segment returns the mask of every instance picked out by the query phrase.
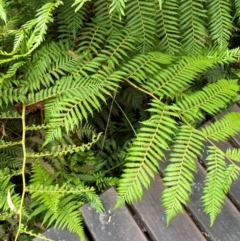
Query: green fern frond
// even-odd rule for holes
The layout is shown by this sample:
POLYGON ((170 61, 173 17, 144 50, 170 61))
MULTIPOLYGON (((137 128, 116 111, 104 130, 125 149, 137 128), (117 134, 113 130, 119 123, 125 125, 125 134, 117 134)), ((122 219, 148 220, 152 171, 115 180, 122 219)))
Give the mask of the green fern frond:
POLYGON ((2 19, 6 25, 7 22, 7 16, 6 5, 4 0, 1 0, 0 3, 0 19, 2 19))
POLYGON ((240 162, 240 148, 228 148, 226 151, 226 156, 230 159, 235 161, 240 162))
POLYGON ((165 208, 167 216, 167 223, 168 225, 172 218, 176 216, 177 213, 182 212, 183 208, 182 204, 185 205, 189 199, 189 194, 191 191, 191 184, 194 179, 193 172, 196 172, 196 166, 195 161, 197 157, 201 152, 204 146, 204 138, 199 131, 191 127, 186 125, 182 125, 179 129, 174 140, 173 148, 171 148, 170 159, 170 164, 165 168, 163 181, 168 188, 163 191, 162 196, 162 203, 165 208))
POLYGON ((103 28, 102 25, 88 24, 88 26, 82 29, 82 33, 81 40, 78 46, 77 53, 86 52, 87 52, 91 51, 93 53, 90 55, 97 54, 101 50, 103 45, 105 45, 106 39, 109 32, 109 31, 103 24, 103 28))
POLYGON ((148 77, 149 78, 150 78, 162 71, 162 65, 169 64, 174 60, 174 57, 170 55, 165 54, 155 51, 157 52, 149 52, 145 54, 140 54, 136 55, 122 66, 121 70, 127 77, 125 78, 129 79, 133 79, 137 82, 143 85, 148 77))
POLYGON ((109 8, 109 14, 114 14, 115 12, 118 13, 120 19, 125 15, 125 11, 124 11, 126 6, 125 5, 128 0, 112 0, 112 2, 109 8))
POLYGON ((52 12, 62 4, 62 0, 58 0, 54 3, 49 2, 45 4, 39 9, 38 10, 36 16, 37 16, 36 21, 36 25, 33 32, 32 33, 27 42, 27 47, 29 51, 28 53, 30 53, 34 50, 44 41, 46 33, 48 28, 48 24, 51 22, 53 22, 53 19, 52 12))
POLYGON ((175 104, 179 107, 182 116, 183 116, 189 120, 194 120, 197 118, 203 118, 202 110, 211 115, 217 114, 219 111, 228 106, 237 94, 239 88, 238 84, 238 80, 220 80, 214 83, 209 84, 202 89, 202 90, 195 93, 191 95, 187 96, 182 100, 181 100, 175 104))
POLYGON ((223 47, 227 45, 231 35, 231 29, 233 28, 231 12, 231 1, 229 0, 213 0, 207 2, 207 6, 209 21, 209 26, 211 37, 213 41, 220 45, 220 47, 223 47))
MULTIPOLYGON (((123 27, 123 23, 117 14, 110 14, 109 12, 110 7, 113 2, 113 0, 98 0, 94 1, 95 12, 94 23, 95 23, 99 26, 107 29, 111 31, 114 30, 122 29, 123 27)), ((127 0, 123 0, 125 1, 127 0)))
POLYGON ((71 7, 72 3, 73 5, 73 0, 64 0, 62 5, 58 8, 59 28, 58 30, 59 34, 58 38, 62 39, 63 38, 71 38, 75 41, 76 41, 78 33, 83 25, 84 20, 87 16, 86 15, 86 9, 85 5, 77 12, 73 11, 71 7))
MULTIPOLYGON (((225 172, 224 189, 224 193, 227 194, 233 182, 237 180, 239 177, 240 172, 240 168, 237 166, 233 164, 229 164, 225 172)), ((239 158, 238 160, 240 160, 239 158)))
MULTIPOLYGON (((173 0, 164 1, 162 5, 162 10, 158 11, 155 17, 156 24, 157 34, 160 40, 159 44, 162 51, 172 54, 177 53, 178 53, 181 47, 180 42, 179 20, 179 6, 177 1, 173 0)), ((159 0, 156 0, 156 5, 159 5, 159 0)))
POLYGON ((152 78, 151 78, 146 82, 145 87, 146 89, 155 95, 162 97, 163 96, 167 96, 173 98, 179 90, 185 88, 190 85, 195 78, 202 72, 213 65, 217 59, 209 59, 203 56, 199 56, 197 57, 183 57, 180 61, 173 65, 169 65, 169 67, 161 71, 152 78))
POLYGON ((180 8, 179 12, 180 20, 180 27, 182 48, 184 52, 185 53, 189 55, 197 55, 201 53, 201 51, 205 44, 205 40, 207 33, 205 25, 207 18, 207 13, 205 9, 204 8, 204 1, 200 0, 181 0, 180 3, 180 8))
POLYGON ((117 32, 112 32, 111 36, 108 40, 104 50, 103 50, 97 55, 96 60, 97 61, 102 62, 106 62, 107 66, 111 69, 115 69, 115 66, 118 66, 121 61, 128 56, 127 52, 130 54, 135 50, 136 38, 131 35, 128 31, 120 31, 120 30, 117 32))
POLYGON ((238 17, 240 16, 240 4, 239 0, 234 0, 235 8, 235 16, 238 17))
POLYGON ((76 7, 75 10, 75 12, 79 11, 83 6, 86 2, 90 2, 92 0, 74 0, 74 4, 73 2, 72 7, 76 7))
POLYGON ((101 133, 96 136, 93 135, 92 142, 90 142, 86 144, 82 144, 81 146, 71 145, 57 145, 52 147, 50 151, 43 152, 39 153, 35 152, 33 153, 29 152, 27 153, 27 157, 32 158, 37 158, 49 156, 61 156, 65 155, 69 153, 73 153, 75 152, 89 150, 92 144, 94 144, 99 138, 101 134, 101 133))
POLYGON ((1 84, 4 80, 9 79, 15 75, 17 70, 26 63, 24 61, 20 61, 18 62, 17 62, 10 66, 9 68, 3 77, 0 77, 0 82, 1 84))
POLYGON ((127 23, 126 26, 130 31, 133 36, 139 39, 139 48, 142 53, 146 53, 147 52, 152 48, 155 41, 155 33, 156 29, 155 14, 154 2, 152 1, 138 0, 130 0, 132 1, 127 1, 126 6, 126 19, 127 23))
POLYGON ((212 226, 217 216, 220 212, 222 206, 224 202, 224 195, 226 176, 226 165, 224 153, 217 148, 213 146, 211 146, 207 149, 209 154, 206 160, 207 162, 207 174, 202 199, 204 206, 204 211, 208 214, 210 215, 210 223, 212 226))
POLYGON ((212 140, 219 141, 227 140, 229 137, 233 136, 239 132, 240 130, 240 113, 236 112, 232 112, 228 113, 223 117, 215 122, 210 124, 206 126, 201 130, 206 138, 208 138, 212 140))
POLYGON ((176 128, 176 123, 173 118, 175 115, 171 106, 163 105, 159 100, 155 100, 151 103, 151 107, 148 111, 153 115, 150 119, 143 122, 141 127, 136 137, 128 151, 128 155, 126 158, 126 162, 124 166, 124 172, 119 182, 118 189, 118 198, 116 206, 119 206, 126 202, 130 203, 139 198, 143 196, 142 184, 146 188, 148 188, 150 183, 150 177, 154 178, 154 173, 157 172, 158 166, 158 159, 164 157, 163 149, 164 150, 168 149, 169 144, 167 143, 172 140, 172 136, 174 136, 176 128))

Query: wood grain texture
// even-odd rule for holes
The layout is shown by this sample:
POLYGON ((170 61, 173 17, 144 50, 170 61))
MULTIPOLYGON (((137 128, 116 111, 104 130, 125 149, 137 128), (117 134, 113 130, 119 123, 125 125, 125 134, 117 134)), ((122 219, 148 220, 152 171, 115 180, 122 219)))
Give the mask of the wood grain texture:
POLYGON ((198 170, 197 174, 195 176, 195 181, 192 185, 191 201, 189 205, 189 209, 193 216, 209 236, 210 240, 219 241, 240 241, 240 214, 236 207, 232 203, 228 198, 225 198, 225 204, 223 207, 222 211, 218 216, 213 226, 210 227, 209 217, 203 212, 203 208, 201 200, 202 193, 204 185, 205 171, 200 164, 197 164, 198 170))
POLYGON ((166 216, 163 208, 160 204, 160 195, 164 189, 159 176, 157 174, 154 181, 151 184, 149 190, 145 191, 144 195, 142 200, 134 204, 133 207, 135 211, 138 215, 146 227, 147 230, 152 239, 156 241, 204 241, 206 240, 202 234, 193 222, 189 217, 186 212, 184 214, 180 214, 175 218, 172 221, 168 227, 166 227, 166 216))
POLYGON ((115 210, 113 208, 116 202, 116 192, 114 188, 110 188, 105 192, 101 195, 101 198, 105 207, 105 213, 101 214, 97 212, 91 208, 90 204, 86 204, 81 208, 82 214, 84 218, 85 223, 95 241, 147 241, 147 240, 143 233, 126 207, 127 206, 123 206, 115 210))
MULTIPOLYGON (((47 238, 56 241, 80 241, 80 239, 77 235, 70 232, 66 229, 63 230, 52 227, 52 228, 49 229, 42 234, 43 235, 47 238)), ((44 241, 44 239, 38 238, 34 238, 33 241, 44 241)), ((85 241, 88 241, 87 237, 86 239, 85 237, 85 241)))

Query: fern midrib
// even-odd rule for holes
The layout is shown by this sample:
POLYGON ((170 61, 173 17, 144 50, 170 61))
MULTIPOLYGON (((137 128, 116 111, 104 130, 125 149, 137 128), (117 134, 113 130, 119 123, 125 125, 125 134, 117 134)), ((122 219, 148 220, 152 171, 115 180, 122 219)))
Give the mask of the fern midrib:
POLYGON ((142 14, 139 0, 136 0, 137 2, 138 7, 139 11, 139 13, 141 21, 142 30, 144 42, 143 40, 144 44, 146 41, 146 34, 144 22, 143 18, 143 14, 142 14))
POLYGON ((110 61, 111 59, 115 54, 115 52, 116 54, 121 47, 122 47, 125 42, 127 42, 127 41, 130 36, 129 36, 127 33, 118 45, 116 49, 115 47, 114 50, 107 60, 106 62, 108 63, 109 59, 110 61))
POLYGON ((183 111, 180 112, 183 114, 192 110, 196 108, 200 108, 203 104, 205 104, 214 97, 219 95, 218 94, 222 92, 224 93, 225 89, 224 88, 222 89, 218 88, 220 89, 215 90, 212 95, 207 95, 208 98, 205 98, 204 101, 186 110, 186 109, 183 111))
POLYGON ((126 198, 129 194, 130 192, 131 194, 131 189, 132 189, 138 177, 140 172, 143 168, 143 166, 147 161, 147 153, 149 152, 147 152, 149 150, 151 145, 152 145, 153 141, 151 141, 156 139, 154 138, 157 134, 157 132, 160 128, 164 115, 163 114, 165 110, 167 107, 167 105, 164 105, 164 107, 160 117, 159 120, 157 127, 155 130, 154 134, 150 141, 147 143, 149 144, 147 148, 144 146, 143 148, 147 150, 147 151, 146 150, 145 153, 144 158, 142 158, 141 165, 139 167, 137 172, 136 173, 134 180, 133 180, 131 185, 129 187, 127 192, 122 196, 120 197, 125 200, 126 200, 126 198))
POLYGON ((128 75, 126 79, 130 79, 131 77, 133 78, 136 73, 143 67, 148 65, 148 64, 152 62, 156 59, 159 58, 156 54, 156 56, 154 55, 155 56, 151 56, 148 58, 143 62, 141 62, 141 64, 137 67, 139 68, 136 68, 134 72, 132 72, 129 76, 128 75))
MULTIPOLYGON (((174 75, 173 76, 171 71, 171 77, 170 75, 169 80, 165 81, 164 84, 160 85, 157 89, 156 87, 156 90, 151 93, 153 94, 157 94, 157 92, 171 82, 173 82, 176 77, 183 73, 184 73, 185 69, 186 69, 190 66, 192 65, 188 62, 187 61, 188 65, 185 65, 184 68, 180 68, 178 72, 176 71, 174 75)), ((161 75, 160 78, 162 80, 161 75)), ((162 83, 164 82, 160 82, 162 83)))
POLYGON ((217 158, 218 160, 217 155, 217 148, 214 153, 214 161, 215 165, 214 174, 215 172, 214 179, 214 183, 211 183, 211 190, 213 190, 213 192, 211 192, 211 207, 214 207, 210 209, 214 210, 214 214, 215 213, 215 205, 216 207, 214 200, 215 200, 214 196, 215 198, 215 193, 218 193, 219 188, 218 190, 216 183, 217 185, 218 181, 219 183, 218 178, 219 180, 218 173, 222 173, 217 170, 221 170, 221 166, 222 165, 218 164, 217 158))
MULTIPOLYGON (((173 194, 174 198, 173 197, 174 201, 175 199, 174 205, 175 203, 177 199, 178 201, 177 196, 179 192, 179 187, 181 183, 181 179, 183 170, 183 164, 185 160, 185 156, 187 156, 187 152, 189 145, 190 147, 190 142, 192 138, 194 130, 194 128, 191 129, 191 134, 189 138, 183 155, 181 161, 181 166, 178 177, 179 176, 177 185, 174 186, 175 190, 174 195, 173 194)), ((175 205, 174 206, 173 204, 170 212, 170 214, 174 213, 174 209, 175 205)), ((171 216, 173 215, 169 215, 171 216)))

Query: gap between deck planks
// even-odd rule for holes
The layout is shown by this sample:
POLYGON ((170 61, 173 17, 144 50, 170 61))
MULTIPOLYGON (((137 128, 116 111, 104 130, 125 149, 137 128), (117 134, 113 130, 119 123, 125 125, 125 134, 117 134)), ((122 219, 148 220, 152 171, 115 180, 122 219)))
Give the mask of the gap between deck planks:
MULTIPOLYGON (((160 197, 163 187, 158 176, 155 179, 151 184, 149 190, 145 192, 142 200, 133 204, 133 209, 137 216, 141 220, 151 239, 155 241, 199 241, 206 240, 202 234, 204 233, 208 240, 219 241, 236 241, 240 240, 240 215, 237 209, 227 197, 225 199, 225 204, 214 225, 209 228, 209 217, 203 213, 202 203, 200 199, 202 192, 206 172, 198 162, 197 165, 198 171, 193 185, 193 191, 191 195, 191 199, 188 210, 203 232, 200 232, 186 212, 177 216, 171 223, 167 229, 166 226, 164 210, 160 205, 160 197)), ((85 222, 95 241, 116 241, 121 240, 125 241, 129 240, 133 241, 137 240, 142 241, 148 240, 143 231, 137 224, 125 205, 119 209, 113 211, 112 209, 115 204, 116 198, 116 191, 112 188, 101 195, 102 200, 105 205, 107 213, 101 215, 95 211, 87 204, 81 208, 85 222)), ((240 180, 238 179, 233 185, 229 195, 234 199, 236 204, 240 206, 240 180)), ((56 236, 47 236, 52 239, 61 237, 61 240, 70 241, 78 241, 79 239, 73 234, 68 233, 68 236, 65 235, 67 231, 62 231, 65 233, 52 234, 56 236)), ((216 143, 220 148, 225 149, 231 147, 230 141, 225 143, 216 143)), ((235 111, 240 112, 239 106, 235 104, 224 112, 235 111)), ((240 145, 240 134, 233 138, 236 145, 240 145)), ((44 233, 48 234, 55 233, 52 228, 44 233)), ((205 153, 201 159, 205 163, 205 153)), ((34 239, 34 241, 39 241, 42 239, 34 239)), ((161 163, 163 169, 165 164, 161 163)), ((221 117, 222 114, 216 117, 221 117)))

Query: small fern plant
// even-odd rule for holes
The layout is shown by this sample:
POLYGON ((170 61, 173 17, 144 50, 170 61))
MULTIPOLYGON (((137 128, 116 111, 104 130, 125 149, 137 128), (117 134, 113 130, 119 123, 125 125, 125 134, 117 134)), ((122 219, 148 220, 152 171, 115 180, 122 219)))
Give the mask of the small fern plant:
MULTIPOLYGON (((237 163, 240 159, 239 149, 234 148, 223 152, 213 143, 217 141, 223 141, 240 131, 240 114, 233 112, 199 130, 199 124, 204 122, 207 116, 214 116, 239 99, 238 66, 240 49, 230 47, 232 32, 237 29, 240 12, 239 1, 162 0, 134 0, 130 1, 106 0, 45 0, 7 1, 1 0, 0 5, 1 37, 0 42, 0 85, 1 131, 0 156, 1 160, 0 177, 1 181, 0 204, 2 221, 11 220, 14 240, 25 240, 35 235, 44 226, 57 225, 61 227, 67 227, 83 238, 82 218, 77 208, 89 201, 99 212, 104 210, 95 190, 102 191, 109 185, 117 185, 118 196, 116 208, 126 202, 130 203, 142 197, 144 188, 148 188, 154 175, 158 172, 160 160, 165 159, 165 151, 170 151, 169 163, 164 172, 163 180, 167 188, 162 195, 162 203, 167 213, 167 223, 187 205, 196 167, 196 161, 208 142, 207 173, 203 197, 203 204, 212 224, 220 211, 224 197, 233 181, 238 177, 239 169, 237 163), (121 173, 120 181, 114 176, 121 173)), ((5 231, 2 238, 10 237, 5 231)))

